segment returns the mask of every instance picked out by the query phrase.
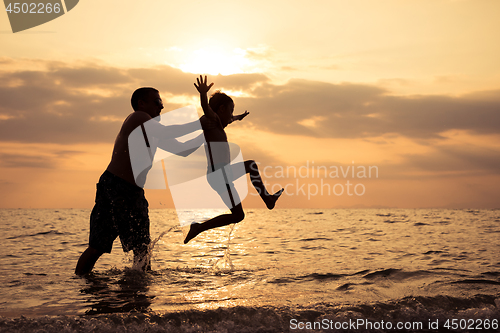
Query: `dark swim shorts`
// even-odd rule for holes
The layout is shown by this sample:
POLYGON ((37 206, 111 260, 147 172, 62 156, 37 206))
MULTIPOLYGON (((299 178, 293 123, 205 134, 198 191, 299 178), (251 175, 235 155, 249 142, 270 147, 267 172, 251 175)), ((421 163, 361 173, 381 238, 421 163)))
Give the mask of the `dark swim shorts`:
POLYGON ((90 227, 89 246, 103 252, 110 253, 115 239, 118 235, 121 241, 123 250, 126 252, 133 250, 143 251, 147 249, 148 244, 151 242, 149 229, 150 225, 148 213, 148 203, 144 195, 144 190, 105 170, 97 184, 97 188, 95 204, 90 217, 90 227))

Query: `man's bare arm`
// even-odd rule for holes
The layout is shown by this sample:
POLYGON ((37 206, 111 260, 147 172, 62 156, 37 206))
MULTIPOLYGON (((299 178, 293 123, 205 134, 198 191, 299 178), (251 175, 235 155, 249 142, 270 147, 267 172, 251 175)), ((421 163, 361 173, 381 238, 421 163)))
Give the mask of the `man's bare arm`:
POLYGON ((148 136, 152 136, 162 140, 177 138, 201 129, 200 122, 196 120, 192 122, 180 125, 163 125, 154 119, 150 119, 150 120, 144 123, 145 130, 148 136))
POLYGON ((185 157, 188 156, 198 149, 206 141, 202 132, 201 134, 194 138, 185 142, 180 142, 175 139, 162 140, 158 142, 158 147, 173 154, 185 157))

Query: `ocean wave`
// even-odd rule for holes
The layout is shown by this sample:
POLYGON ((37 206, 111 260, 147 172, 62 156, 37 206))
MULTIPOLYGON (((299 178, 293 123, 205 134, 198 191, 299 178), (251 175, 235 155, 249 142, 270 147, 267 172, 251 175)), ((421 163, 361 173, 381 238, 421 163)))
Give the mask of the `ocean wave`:
POLYGON ((485 284, 496 285, 500 285, 500 283, 499 281, 480 279, 463 279, 465 280, 453 281, 449 283, 456 284, 485 284))
MULTIPOLYGON (((312 323, 320 323, 332 325, 314 330, 314 332, 324 332, 339 331, 333 329, 336 323, 352 323, 344 332, 383 332, 387 330, 373 329, 373 325, 379 325, 383 321, 387 327, 399 323, 411 323, 415 329, 404 330, 408 332, 436 332, 440 330, 428 328, 430 323, 438 323, 441 330, 448 319, 453 319, 477 322, 498 320, 500 313, 500 299, 486 295, 477 295, 470 298, 459 298, 446 296, 424 297, 406 297, 395 301, 380 303, 361 303, 350 305, 341 305, 329 303, 322 303, 306 306, 295 307, 291 306, 275 307, 270 306, 254 307, 233 307, 204 310, 193 310, 170 312, 122 313, 75 316, 59 316, 0 318, 0 332, 7 332, 106 332, 233 332, 237 333, 258 332, 285 332, 294 331, 294 325, 312 323)), ((303 330, 300 332, 312 332, 313 330, 303 330)))
POLYGON ((317 237, 313 238, 309 238, 299 239, 298 241, 308 242, 309 241, 314 241, 323 240, 330 241, 333 239, 329 238, 320 237, 317 237))
MULTIPOLYGON (((350 274, 324 273, 314 273, 303 275, 284 277, 280 277, 266 282, 271 283, 284 283, 308 281, 319 281, 317 282, 332 280, 338 280, 343 278, 359 276, 363 279, 368 280, 389 279, 396 282, 402 282, 406 280, 431 276, 449 275, 451 273, 440 270, 433 271, 427 270, 421 270, 407 271, 400 269, 390 268, 388 269, 383 269, 376 271, 365 270, 350 274)), ((359 280, 360 283, 350 283, 350 286, 357 284, 362 284, 366 281, 359 280)), ((489 283, 492 284, 497 284, 496 280, 489 283)), ((482 279, 476 281, 491 281, 482 279)), ((346 288, 337 288, 338 291, 346 288)), ((457 281, 453 283, 461 283, 457 281)))
POLYGON ((60 232, 56 230, 51 230, 47 231, 44 231, 32 234, 19 235, 13 236, 6 238, 7 239, 14 239, 28 237, 44 236, 49 235, 71 235, 71 233, 64 232, 60 232))

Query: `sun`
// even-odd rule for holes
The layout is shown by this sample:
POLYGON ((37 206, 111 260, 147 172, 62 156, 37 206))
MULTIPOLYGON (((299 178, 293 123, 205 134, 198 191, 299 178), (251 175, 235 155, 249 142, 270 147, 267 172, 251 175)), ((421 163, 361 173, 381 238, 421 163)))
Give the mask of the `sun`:
POLYGON ((186 57, 186 61, 177 67, 183 71, 195 74, 228 75, 248 72, 248 69, 252 67, 252 63, 246 56, 246 52, 240 49, 226 50, 222 48, 214 47, 205 47, 193 51, 186 57))

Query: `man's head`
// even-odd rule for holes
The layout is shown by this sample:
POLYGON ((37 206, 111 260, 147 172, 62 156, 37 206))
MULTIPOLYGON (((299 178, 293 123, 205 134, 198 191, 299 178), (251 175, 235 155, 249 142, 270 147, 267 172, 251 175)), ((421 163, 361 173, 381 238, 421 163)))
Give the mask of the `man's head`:
POLYGON ((209 104, 213 111, 217 113, 224 127, 229 123, 233 115, 234 107, 234 103, 232 99, 227 95, 218 90, 210 97, 209 104))
POLYGON ((149 87, 143 87, 134 91, 132 95, 131 100, 132 108, 136 111, 142 111, 147 113, 153 118, 159 115, 163 108, 163 104, 157 89, 149 87))

